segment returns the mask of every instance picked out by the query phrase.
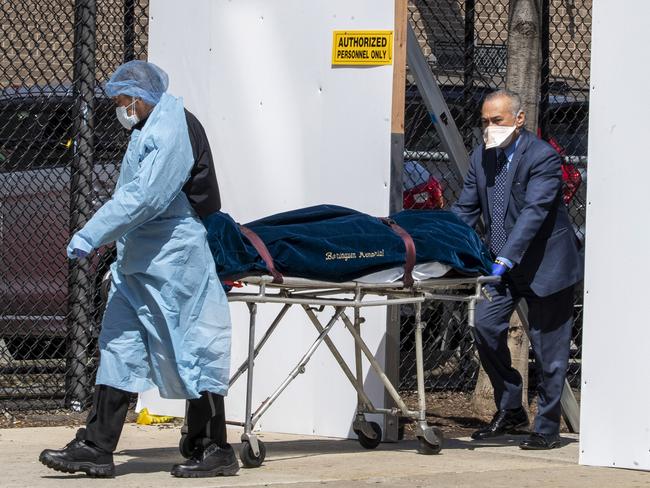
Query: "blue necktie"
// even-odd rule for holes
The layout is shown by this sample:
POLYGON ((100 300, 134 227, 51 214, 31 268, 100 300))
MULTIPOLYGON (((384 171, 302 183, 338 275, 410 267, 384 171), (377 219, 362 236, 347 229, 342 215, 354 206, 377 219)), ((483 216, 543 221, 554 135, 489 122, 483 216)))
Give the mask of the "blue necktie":
POLYGON ((490 249, 497 257, 507 241, 507 235, 504 226, 506 209, 505 208, 505 188, 508 171, 507 165, 508 161, 505 154, 502 150, 498 150, 495 179, 490 230, 490 249))

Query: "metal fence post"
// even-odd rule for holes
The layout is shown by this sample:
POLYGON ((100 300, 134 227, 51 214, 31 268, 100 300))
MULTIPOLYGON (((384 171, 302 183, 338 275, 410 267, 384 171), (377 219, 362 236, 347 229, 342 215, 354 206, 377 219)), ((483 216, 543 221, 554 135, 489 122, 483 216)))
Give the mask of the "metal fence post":
POLYGON ((124 33, 124 63, 135 59, 135 0, 124 0, 124 19, 123 23, 124 33))
MULTIPOLYGON (((391 162, 389 196, 389 213, 393 214, 402 210, 403 198, 404 143, 406 70, 406 32, 408 20, 408 4, 406 0, 395 0, 395 20, 393 94, 391 130, 391 162)), ((397 386, 400 380, 399 375, 400 353, 400 306, 388 306, 387 311, 387 329, 385 347, 385 371, 392 383, 397 386)), ((399 418, 394 415, 386 415, 385 420, 383 441, 388 442, 397 442, 399 435, 399 418)), ((395 405, 390 395, 385 391, 385 406, 390 407, 395 405)))
MULTIPOLYGON (((463 118, 465 121, 472 120, 474 116, 474 104, 472 104, 475 66, 475 0, 465 0, 464 31, 464 62, 463 85, 463 118)), ((471 137, 472 131, 471 124, 464 124, 462 127, 464 132, 463 136, 466 141, 471 141, 471 137)))
POLYGON ((469 167, 469 155, 459 131, 438 84, 424 55, 412 26, 409 24, 407 34, 407 57, 409 70, 417 85, 432 122, 440 138, 441 144, 450 160, 454 163, 451 167, 458 180, 462 182, 469 167))
MULTIPOLYGON (((94 127, 93 120, 95 100, 96 34, 96 0, 75 0, 74 94, 75 98, 74 154, 71 166, 70 195, 70 230, 72 235, 86 223, 92 211, 92 177, 94 154, 93 133, 94 127)), ((76 410, 85 408, 89 394, 90 381, 88 367, 89 326, 92 319, 92 303, 90 271, 88 260, 75 260, 70 262, 68 287, 69 295, 69 345, 67 354, 68 370, 66 381, 66 406, 76 410)))
POLYGON ((542 0, 541 17, 541 72, 540 70, 541 81, 540 86, 541 98, 539 106, 539 122, 538 127, 540 128, 541 138, 547 141, 548 137, 549 106, 550 88, 550 17, 549 0, 542 0))

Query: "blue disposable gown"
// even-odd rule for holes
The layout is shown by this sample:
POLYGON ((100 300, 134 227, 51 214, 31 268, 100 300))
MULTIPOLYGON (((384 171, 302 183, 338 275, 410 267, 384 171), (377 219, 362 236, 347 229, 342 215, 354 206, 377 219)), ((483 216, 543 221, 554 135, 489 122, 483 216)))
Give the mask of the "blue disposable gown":
POLYGON ((119 179, 113 196, 74 237, 85 240, 93 249, 112 241, 117 241, 117 261, 111 266, 112 284, 99 338, 100 362, 96 382, 131 392, 140 392, 157 386, 164 398, 197 398, 203 390, 225 395, 228 388, 230 359, 231 325, 227 300, 218 279, 206 237, 206 231, 181 189, 190 176, 193 158, 182 100, 164 94, 140 132, 134 129, 122 164, 119 179))

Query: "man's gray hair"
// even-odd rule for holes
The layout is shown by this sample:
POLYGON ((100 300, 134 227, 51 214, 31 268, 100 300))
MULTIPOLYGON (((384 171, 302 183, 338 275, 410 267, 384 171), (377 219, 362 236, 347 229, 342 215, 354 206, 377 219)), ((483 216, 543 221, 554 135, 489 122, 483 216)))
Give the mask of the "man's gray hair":
POLYGON ((515 117, 520 113, 522 104, 520 96, 516 93, 506 89, 500 89, 495 91, 488 94, 485 98, 483 103, 491 101, 501 97, 506 97, 510 102, 512 112, 515 117))

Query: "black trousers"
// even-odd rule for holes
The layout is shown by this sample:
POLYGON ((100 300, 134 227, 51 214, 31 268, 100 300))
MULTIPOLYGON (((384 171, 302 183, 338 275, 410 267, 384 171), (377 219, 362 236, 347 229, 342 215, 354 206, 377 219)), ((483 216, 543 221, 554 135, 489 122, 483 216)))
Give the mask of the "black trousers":
MULTIPOLYGON (((80 437, 107 452, 112 452, 116 449, 126 417, 130 401, 131 393, 105 385, 96 385, 92 408, 88 416, 85 431, 80 437)), ((197 446, 206 446, 214 442, 221 447, 227 446, 224 400, 222 395, 202 391, 201 397, 188 400, 186 418, 188 441, 197 446)))

